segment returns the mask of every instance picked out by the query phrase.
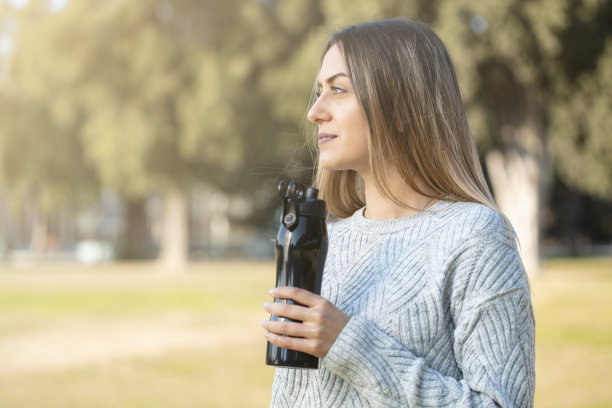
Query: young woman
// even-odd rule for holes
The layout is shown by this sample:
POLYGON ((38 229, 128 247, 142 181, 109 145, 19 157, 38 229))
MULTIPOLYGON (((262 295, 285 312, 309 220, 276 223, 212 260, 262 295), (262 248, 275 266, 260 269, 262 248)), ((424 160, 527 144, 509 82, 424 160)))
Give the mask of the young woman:
POLYGON ((328 43, 318 76, 316 98, 307 116, 317 126, 319 151, 317 185, 335 221, 328 224, 329 246, 321 296, 296 288, 278 288, 270 292, 273 297, 291 299, 306 306, 266 303, 265 311, 303 323, 263 322, 266 339, 277 346, 307 352, 323 359, 320 370, 277 369, 273 386, 271 407, 354 407, 473 406, 532 407, 535 383, 534 360, 534 321, 528 283, 517 249, 512 227, 496 206, 484 179, 461 99, 452 63, 441 40, 427 26, 404 18, 355 25, 334 34, 328 43))

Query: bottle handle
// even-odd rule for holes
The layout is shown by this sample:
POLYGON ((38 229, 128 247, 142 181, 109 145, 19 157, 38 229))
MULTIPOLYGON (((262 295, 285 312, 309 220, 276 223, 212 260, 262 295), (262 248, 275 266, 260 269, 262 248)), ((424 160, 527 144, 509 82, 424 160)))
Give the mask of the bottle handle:
POLYGON ((283 210, 281 216, 281 221, 284 226, 290 230, 293 231, 297 226, 299 219, 296 202, 304 199, 305 195, 305 189, 302 184, 294 180, 289 181, 281 180, 278 186, 279 195, 283 198, 283 210))

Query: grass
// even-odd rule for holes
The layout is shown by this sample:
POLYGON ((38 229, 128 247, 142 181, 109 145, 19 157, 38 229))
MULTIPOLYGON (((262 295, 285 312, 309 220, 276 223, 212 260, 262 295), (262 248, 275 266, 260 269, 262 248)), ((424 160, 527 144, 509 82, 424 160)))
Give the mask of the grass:
POLYGON ((545 265, 544 272, 532 281, 532 290, 536 320, 536 372, 537 376, 536 399, 536 407, 581 407, 600 408, 612 406, 612 392, 610 370, 612 366, 612 259, 572 259, 552 261, 545 265))
MULTIPOLYGON (((23 270, 0 270, 0 348, 14 339, 25 339, 51 332, 78 334, 80 326, 89 331, 99 326, 142 321, 165 324, 168 315, 181 315, 180 325, 168 326, 167 330, 193 330, 204 335, 202 344, 194 342, 148 354, 123 355, 60 367, 52 367, 4 373, 0 362, 0 408, 162 408, 268 406, 273 369, 264 365, 265 344, 259 322, 267 317, 260 307, 268 298, 267 291, 274 283, 274 265, 270 262, 208 262, 194 265, 183 275, 169 276, 159 273, 150 264, 123 264, 84 268, 73 266, 49 266, 23 270), (205 342, 218 336, 217 342, 205 342)), ((612 407, 609 369, 612 365, 612 259, 574 259, 549 261, 540 276, 532 278, 532 291, 537 324, 537 374, 536 407, 612 407)), ((102 331, 108 346, 122 337, 102 331)), ((54 342, 42 342, 41 348, 53 348, 54 342)), ((15 349, 14 354, 20 358, 25 349, 15 349)))
POLYGON ((251 348, 222 347, 213 353, 194 350, 167 353, 154 358, 120 360, 52 373, 31 374, 26 376, 12 376, 1 380, 0 392, 2 396, 0 406, 5 407, 67 408, 154 407, 190 408, 197 407, 266 407, 269 400, 268 391, 271 383, 272 369, 263 366, 263 349, 251 343, 251 348))
MULTIPOLYGON (((64 328, 71 330, 83 323, 86 329, 99 324, 107 326, 109 322, 160 321, 162 325, 166 316, 178 313, 186 321, 185 330, 206 328, 212 337, 223 331, 239 330, 237 336, 214 343, 212 347, 188 346, 184 348, 171 347, 167 351, 147 356, 125 357, 56 369, 2 374, 0 365, 0 408, 92 408, 233 407, 237 406, 268 407, 273 370, 264 364, 265 344, 259 322, 267 317, 261 306, 268 300, 267 291, 274 284, 274 265, 270 262, 243 262, 220 263, 211 262, 195 265, 182 275, 170 276, 159 273, 149 264, 110 265, 92 268, 58 267, 0 271, 0 349, 4 340, 64 328)), ((115 340, 109 332, 108 344, 115 340)))

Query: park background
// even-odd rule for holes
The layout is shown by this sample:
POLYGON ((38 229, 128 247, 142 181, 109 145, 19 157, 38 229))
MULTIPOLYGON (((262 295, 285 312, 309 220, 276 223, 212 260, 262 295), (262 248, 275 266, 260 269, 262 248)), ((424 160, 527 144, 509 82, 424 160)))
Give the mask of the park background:
POLYGON ((609 368, 612 364, 612 75, 612 2, 603 0, 383 0, 375 1, 321 0, 0 0, 0 407, 267 407, 273 370, 263 364, 265 344, 259 322, 267 318, 261 308, 274 281, 273 241, 278 223, 277 182, 284 177, 310 182, 313 163, 305 114, 326 37, 336 28, 374 19, 404 16, 427 22, 443 39, 454 61, 462 93, 485 172, 499 204, 515 226, 532 286, 537 324, 537 407, 612 407, 609 368))

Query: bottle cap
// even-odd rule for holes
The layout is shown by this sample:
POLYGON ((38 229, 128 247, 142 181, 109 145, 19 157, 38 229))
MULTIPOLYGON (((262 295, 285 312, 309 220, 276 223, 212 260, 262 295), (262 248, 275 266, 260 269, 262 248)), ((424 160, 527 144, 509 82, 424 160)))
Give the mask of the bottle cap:
POLYGON ((300 216, 307 216, 325 219, 326 217, 326 212, 325 203, 323 200, 317 199, 318 195, 318 190, 312 187, 309 187, 306 192, 306 196, 304 200, 298 203, 298 211, 300 216))
POLYGON ((318 190, 313 187, 306 187, 302 184, 294 180, 288 182, 282 179, 278 186, 279 193, 283 199, 283 209, 281 217, 281 223, 291 230, 295 229, 299 221, 300 217, 312 217, 324 219, 326 218, 325 202, 317 198, 318 196, 318 190))

